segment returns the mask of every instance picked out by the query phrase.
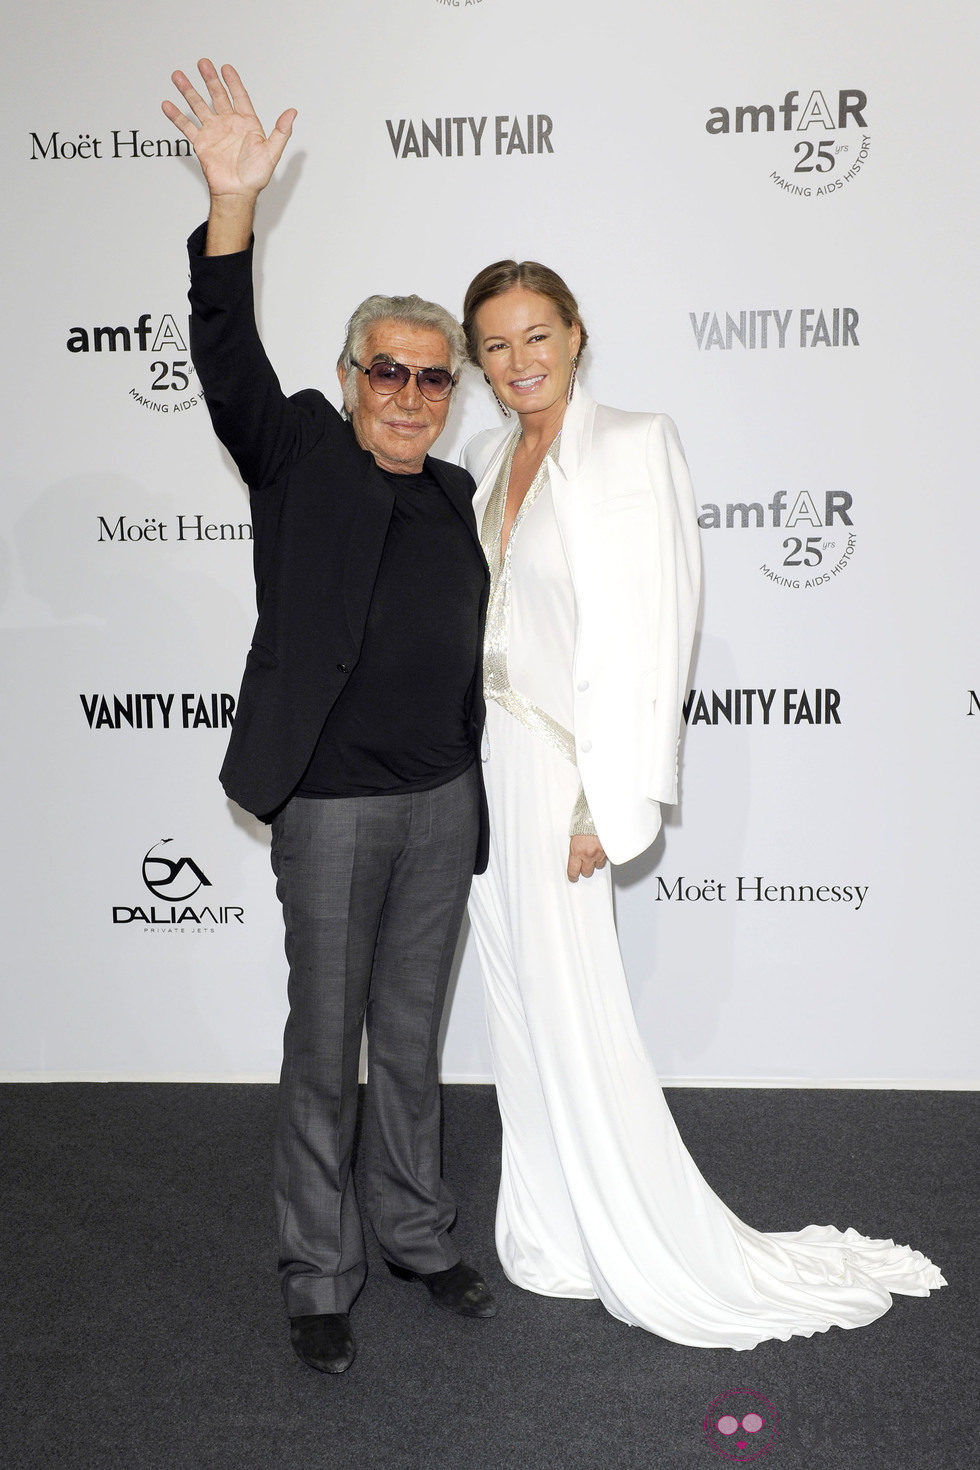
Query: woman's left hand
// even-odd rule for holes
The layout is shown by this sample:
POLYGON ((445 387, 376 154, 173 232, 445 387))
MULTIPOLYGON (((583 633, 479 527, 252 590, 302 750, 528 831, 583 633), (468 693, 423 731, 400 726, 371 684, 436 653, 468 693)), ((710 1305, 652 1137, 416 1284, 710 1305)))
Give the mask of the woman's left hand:
POLYGON ((596 870, 604 867, 607 860, 604 849, 596 836, 571 836, 567 869, 568 880, 576 883, 580 876, 591 877, 596 870))

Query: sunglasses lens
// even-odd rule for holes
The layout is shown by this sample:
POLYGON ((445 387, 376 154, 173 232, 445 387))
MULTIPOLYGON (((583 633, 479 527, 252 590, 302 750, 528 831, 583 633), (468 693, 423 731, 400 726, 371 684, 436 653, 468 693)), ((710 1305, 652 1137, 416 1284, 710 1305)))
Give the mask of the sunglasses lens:
POLYGON ((380 394, 390 395, 400 390, 408 380, 409 376, 408 370, 400 364, 381 362, 376 362, 370 368, 368 375, 370 384, 374 390, 380 394))
MULTIPOLYGON (((380 361, 371 365, 368 371, 368 379, 372 388, 381 395, 392 395, 403 389, 413 375, 409 368, 399 363, 380 361)), ((415 374, 420 392, 429 400, 437 401, 447 397, 453 385, 453 378, 447 370, 435 368, 424 368, 415 374)))
POLYGON ((434 368, 419 370, 417 379, 419 388, 423 395, 431 400, 439 400, 447 396, 452 387, 453 381, 452 377, 448 371, 434 368))

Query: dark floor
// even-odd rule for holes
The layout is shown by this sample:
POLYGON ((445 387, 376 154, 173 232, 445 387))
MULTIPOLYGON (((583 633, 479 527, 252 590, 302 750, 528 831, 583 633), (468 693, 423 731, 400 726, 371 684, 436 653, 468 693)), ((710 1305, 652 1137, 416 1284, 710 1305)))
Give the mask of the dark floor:
POLYGON ((704 1438, 703 1418, 711 1400, 731 1389, 749 1388, 769 1399, 780 1415, 780 1437, 757 1462, 774 1470, 967 1470, 978 1463, 976 1368, 976 1098, 963 1093, 673 1090, 667 1095, 686 1141, 710 1182, 747 1222, 769 1230, 828 1222, 913 1244, 940 1265, 950 1286, 926 1299, 898 1298, 887 1316, 865 1329, 764 1344, 750 1353, 685 1348, 616 1322, 597 1303, 551 1300, 521 1292, 503 1280, 491 1244, 500 1132, 491 1088, 453 1086, 445 1091, 445 1168, 461 1202, 456 1241, 485 1270, 502 1304, 493 1322, 464 1322, 434 1308, 419 1285, 396 1282, 381 1270, 372 1241, 371 1274, 352 1315, 360 1351, 348 1374, 332 1379, 303 1368, 289 1348, 275 1277, 268 1159, 275 1089, 265 1086, 78 1085, 0 1086, 3 1143, 1 1467, 17 1467, 256 1467, 569 1467, 709 1467, 726 1463, 704 1438))

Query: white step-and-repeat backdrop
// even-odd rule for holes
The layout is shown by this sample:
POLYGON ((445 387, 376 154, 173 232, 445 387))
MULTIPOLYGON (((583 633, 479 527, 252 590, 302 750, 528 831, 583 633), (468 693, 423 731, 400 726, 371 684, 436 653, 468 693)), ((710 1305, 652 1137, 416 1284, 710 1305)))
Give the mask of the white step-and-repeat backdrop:
MULTIPOLYGON (((979 729, 975 126, 977 12, 966 0, 923 6, 830 0, 816 8, 759 0, 736 6, 697 0, 377 0, 356 6, 305 0, 69 6, 41 3, 16 15, 4 91, 6 422, 0 592, 5 841, 0 1076, 8 1078, 270 1078, 277 1075, 286 970, 265 828, 227 802, 216 781, 254 615, 247 497, 211 432, 188 351, 185 239, 206 208, 198 167, 158 108, 172 70, 207 56, 238 65, 266 126, 289 104, 300 112, 280 176, 261 203, 257 257, 262 332, 287 391, 318 383, 337 399, 333 367, 348 312, 370 291, 419 291, 458 310, 470 275, 501 255, 542 259, 576 290, 592 337, 585 381, 602 402, 672 413, 685 441, 701 509, 706 575, 702 628, 686 716, 682 803, 654 851, 618 874, 619 921, 640 1025, 664 1079, 960 1085, 978 1077, 970 1018, 978 956, 977 776, 979 729)), ((444 1040, 443 1076, 477 1080, 490 1073, 476 959, 465 944, 444 1040)), ((474 373, 437 452, 448 458, 497 411, 474 373)))

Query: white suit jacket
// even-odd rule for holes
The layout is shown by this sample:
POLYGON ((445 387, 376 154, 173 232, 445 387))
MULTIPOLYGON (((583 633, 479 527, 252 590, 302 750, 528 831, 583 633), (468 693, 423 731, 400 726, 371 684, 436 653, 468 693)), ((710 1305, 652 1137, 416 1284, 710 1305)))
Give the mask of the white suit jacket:
MULTIPOLYGON (((700 593, 700 552, 696 509, 686 462, 675 425, 667 415, 624 412, 595 403, 578 383, 565 416, 557 465, 549 469, 555 512, 575 592, 577 621, 572 679, 576 760, 599 838, 611 862, 623 863, 649 847, 661 825, 660 803, 677 801, 679 728, 686 689, 700 593)), ((463 463, 477 481, 479 499, 497 475, 510 426, 478 433, 463 449, 463 463)))

